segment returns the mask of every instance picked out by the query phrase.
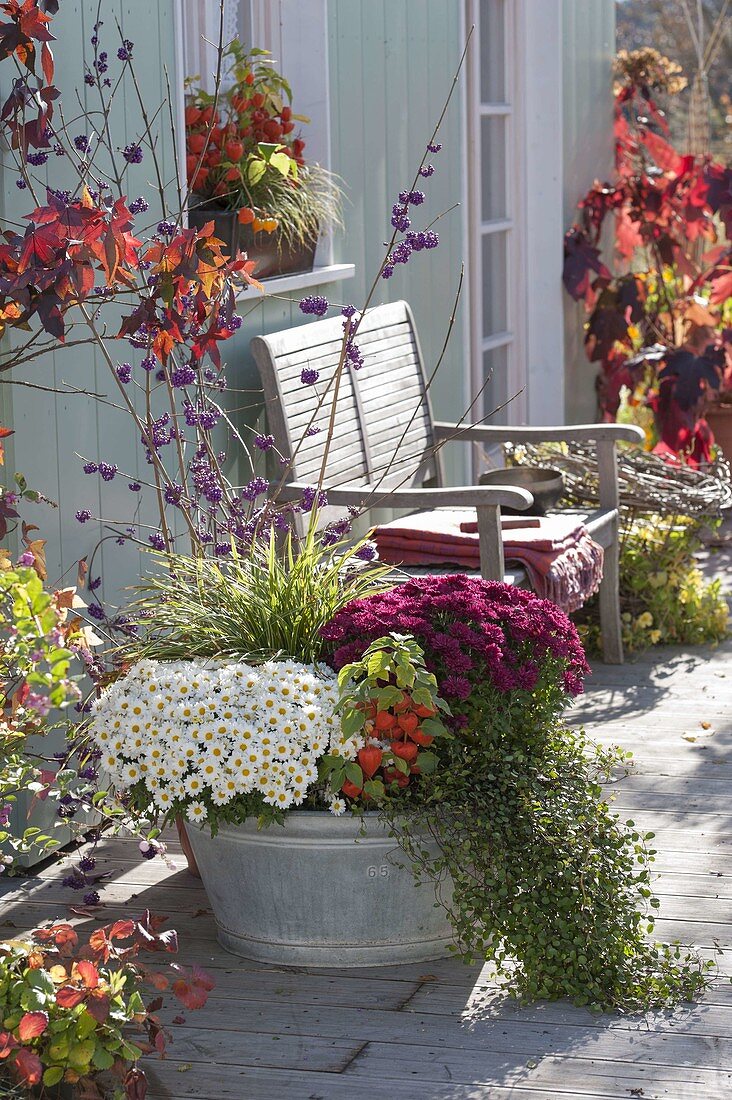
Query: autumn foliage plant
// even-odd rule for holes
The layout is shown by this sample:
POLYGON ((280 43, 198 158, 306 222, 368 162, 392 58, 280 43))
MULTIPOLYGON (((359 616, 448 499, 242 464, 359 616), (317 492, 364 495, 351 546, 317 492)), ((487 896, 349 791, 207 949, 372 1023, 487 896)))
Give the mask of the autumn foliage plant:
POLYGON ((640 409, 639 422, 646 423, 642 409, 653 411, 648 445, 695 462, 709 461, 713 441, 703 415, 706 403, 729 374, 732 302, 732 168, 703 155, 681 154, 668 140, 668 126, 661 102, 684 86, 675 67, 654 50, 646 49, 618 57, 615 111, 615 176, 611 181, 596 182, 579 203, 579 217, 565 237, 564 285, 572 297, 586 306, 585 347, 590 361, 599 364, 598 397, 604 418, 614 420, 625 386, 632 405, 640 409), (602 252, 606 226, 613 226, 616 265, 602 252))
MULTIPOLYGON (((224 254, 210 224, 201 231, 183 228, 184 194, 163 180, 156 154, 159 137, 140 98, 140 138, 119 149, 107 121, 126 86, 137 101, 133 43, 120 38, 113 84, 108 50, 102 48, 103 23, 95 24, 84 82, 97 90, 100 112, 82 116, 85 133, 68 130, 62 122, 51 47, 51 16, 29 0, 22 4, 1 4, 0 57, 20 69, 1 114, 20 191, 29 198, 24 223, 6 226, 0 250, 0 325, 14 337, 1 371, 86 343, 96 347, 118 409, 128 418, 144 453, 143 472, 121 473, 111 454, 82 455, 84 474, 105 484, 119 477, 135 495, 134 523, 125 522, 118 536, 166 549, 181 537, 197 554, 231 539, 246 523, 257 495, 233 492, 223 474, 221 450, 210 445, 210 432, 227 420, 221 406, 225 385, 219 348, 242 323, 236 312, 236 295, 252 283, 253 261, 224 254), (131 171, 149 156, 157 214, 150 214, 151 198, 128 196, 131 171), (53 156, 54 178, 66 186, 49 186, 44 168, 53 156)), ((91 509, 79 508, 76 518, 81 525, 92 519, 91 509)))
MULTIPOLYGON (((59 798, 65 797, 56 779, 58 764, 42 738, 67 718, 70 708, 81 700, 79 650, 93 644, 92 634, 80 615, 84 604, 73 587, 48 589, 44 539, 39 537, 38 525, 24 521, 19 510, 25 503, 42 501, 41 494, 29 487, 22 475, 16 474, 11 486, 0 487, 0 543, 13 536, 23 550, 14 558, 7 545, 0 545, 0 767, 0 872, 12 867, 16 854, 31 851, 50 851, 59 841, 33 824, 13 820, 14 805, 20 792, 32 792, 35 798, 45 798, 53 785, 59 798)), ((0 443, 0 467, 3 463, 3 451, 0 443)), ((5 436, 13 433, 0 429, 5 436)))
POLYGON ((160 993, 170 989, 180 1003, 191 1010, 204 1005, 213 984, 203 970, 142 962, 143 952, 163 957, 177 951, 176 932, 161 930, 160 921, 146 913, 139 919, 123 919, 93 931, 84 943, 71 925, 64 923, 35 931, 31 942, 11 941, 0 944, 0 1004, 3 1012, 0 1034, 0 1082, 16 1082, 39 1095, 61 1083, 88 1087, 84 1095, 111 1096, 110 1090, 99 1091, 93 1083, 111 1080, 115 1096, 144 1100, 144 1073, 136 1065, 145 1052, 165 1053, 167 1035, 158 1015, 163 1002, 160 993), (157 995, 145 1001, 145 987, 157 995))
POLYGON ((290 246, 316 243, 320 231, 340 224, 341 193, 333 175, 319 165, 306 163, 303 153, 306 143, 297 124, 310 122, 307 117, 293 113, 291 86, 277 70, 269 52, 255 48, 248 51, 236 39, 223 49, 221 57, 227 84, 216 93, 207 92, 194 76, 186 79, 186 166, 188 182, 195 195, 194 218, 201 223, 209 211, 224 210, 236 211, 239 224, 249 229, 239 237, 256 248, 261 235, 277 232, 279 241, 290 246))

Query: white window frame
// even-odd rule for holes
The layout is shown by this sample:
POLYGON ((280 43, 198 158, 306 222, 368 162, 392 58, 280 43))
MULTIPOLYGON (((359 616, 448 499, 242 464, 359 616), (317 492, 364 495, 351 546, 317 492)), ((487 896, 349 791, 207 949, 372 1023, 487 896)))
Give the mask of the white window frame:
MULTIPOLYGON (((563 154, 562 143, 562 0, 506 0, 504 55, 506 87, 505 103, 487 104, 481 102, 480 44, 480 0, 465 0, 465 26, 474 28, 474 42, 469 52, 466 87, 466 251, 468 256, 469 300, 466 321, 466 343, 470 350, 470 391, 474 398, 484 385, 483 353, 504 346, 507 351, 508 422, 518 424, 564 422, 563 304, 561 287, 563 154), (506 173, 507 217, 489 222, 482 221, 482 191, 481 118, 493 115, 506 117, 506 173), (482 242, 486 234, 507 230, 507 323, 505 332, 483 337, 483 303, 482 242)), ((479 453, 473 459, 480 466, 479 453)))
MULTIPOLYGON (((234 10, 238 8, 237 21, 250 37, 248 44, 269 50, 293 88, 295 111, 311 118, 308 128, 306 156, 329 169, 331 162, 330 99, 327 0, 239 0, 227 0, 234 10)), ((187 0, 176 0, 176 44, 178 71, 183 74, 186 69, 186 53, 185 40, 187 0)), ((331 235, 326 235, 319 241, 315 264, 317 269, 332 268, 334 279, 336 274, 333 260, 333 244, 331 235)), ((211 22, 208 32, 214 42, 218 36, 219 5, 212 0, 205 0, 204 16, 211 22)), ((178 100, 177 122, 181 136, 185 133, 182 88, 178 100)), ((343 277, 351 277, 353 265, 345 265, 343 277)), ((184 154, 180 159, 184 167, 186 159, 184 154)), ((232 18, 225 8, 225 18, 232 18)), ((192 0, 198 6, 201 0, 192 0)))
MULTIPOLYGON (((480 55, 481 31, 480 0, 465 0, 465 26, 474 28, 474 39, 468 54, 466 87, 467 219, 468 268, 469 273, 468 346, 470 350, 470 377, 471 395, 474 399, 485 386, 484 353, 505 347, 507 358, 506 392, 512 399, 506 413, 512 421, 523 422, 526 414, 525 360, 522 344, 522 326, 518 322, 520 301, 518 280, 522 230, 519 214, 522 204, 519 189, 523 177, 517 154, 517 130, 520 124, 517 114, 516 5, 509 0, 504 5, 505 24, 504 35, 505 96, 503 102, 486 103, 482 102, 480 55), (506 122, 506 147, 509 154, 505 164, 506 217, 484 221, 482 205, 482 119, 486 117, 504 117, 506 122), (503 331, 485 336, 483 330, 483 241, 486 236, 506 232, 506 326, 503 331)), ((473 410, 477 418, 483 414, 483 400, 478 398, 473 410)), ((473 460, 480 465, 481 459, 478 452, 473 460)))

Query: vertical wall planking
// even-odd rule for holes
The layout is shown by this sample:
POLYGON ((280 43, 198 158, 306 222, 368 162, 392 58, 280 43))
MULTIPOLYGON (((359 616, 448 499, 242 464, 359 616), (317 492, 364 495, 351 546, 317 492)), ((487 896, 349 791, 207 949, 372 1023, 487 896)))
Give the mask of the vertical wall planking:
MULTIPOLYGON (((401 189, 409 187, 449 88, 462 49, 460 4, 431 0, 413 3, 408 0, 329 0, 333 167, 346 181, 350 202, 346 207, 347 234, 339 243, 335 260, 357 262, 357 277, 348 287, 349 300, 361 301, 383 257, 383 246, 389 235, 391 207, 401 189)), ((428 369, 434 366, 442 350, 463 255, 463 211, 460 207, 439 220, 440 247, 436 251, 418 254, 388 281, 379 281, 374 302, 407 298, 413 306, 428 369)), ((442 152, 433 156, 436 174, 423 185, 428 198, 414 218, 418 227, 462 200, 463 159, 460 96, 455 95, 441 132, 442 152)), ((433 391, 437 416, 459 417, 466 408, 467 369, 462 326, 459 318, 433 391)), ((461 448, 448 448, 450 476, 462 478, 465 473, 461 448)))
MULTIPOLYGON (((612 92, 612 59, 615 52, 615 0, 563 0, 563 100, 564 160, 563 215, 565 231, 576 217, 576 204, 596 179, 606 179, 612 172, 613 155, 612 92)), ((596 367, 587 360, 583 345, 584 305, 575 303, 564 292, 566 418, 569 423, 595 420, 597 412, 594 382, 596 367)))

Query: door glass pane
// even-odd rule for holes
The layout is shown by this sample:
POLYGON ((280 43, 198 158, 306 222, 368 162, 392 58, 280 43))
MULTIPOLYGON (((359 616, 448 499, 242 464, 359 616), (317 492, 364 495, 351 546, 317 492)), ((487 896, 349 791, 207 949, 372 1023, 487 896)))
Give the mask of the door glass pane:
POLYGON ((508 348, 504 346, 483 353, 483 382, 485 386, 483 391, 482 410, 480 414, 483 422, 489 425, 500 425, 509 423, 510 402, 507 408, 499 408, 505 405, 509 398, 508 387, 508 348))
POLYGON ((505 21, 504 8, 505 0, 481 0, 480 15, 480 59, 481 81, 481 102, 486 103, 502 103, 506 101, 505 38, 505 21))
POLYGON ((483 314, 483 336, 485 337, 508 330, 507 305, 507 237, 508 231, 504 231, 484 235, 482 240, 483 314))
POLYGON ((486 221, 507 217, 506 187, 506 137, 507 119, 502 116, 488 116, 481 119, 481 150, 482 220, 486 221))

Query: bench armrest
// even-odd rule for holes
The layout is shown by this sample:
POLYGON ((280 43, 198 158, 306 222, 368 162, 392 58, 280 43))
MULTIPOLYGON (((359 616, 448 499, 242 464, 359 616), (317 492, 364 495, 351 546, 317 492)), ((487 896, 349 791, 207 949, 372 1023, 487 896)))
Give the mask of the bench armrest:
MULTIPOLYGON (((353 506, 378 507, 423 509, 441 507, 466 508, 498 508, 506 506, 520 510, 530 507, 533 501, 531 493, 524 489, 512 486, 487 486, 407 488, 392 489, 367 485, 358 487, 326 487, 328 504, 332 506, 353 506)), ((284 485, 279 493, 289 499, 301 496, 306 487, 304 483, 292 483, 284 485)))
POLYGON ((434 424, 434 431, 437 438, 449 440, 492 443, 508 442, 517 443, 565 442, 570 443, 574 441, 624 441, 641 443, 644 438, 644 432, 640 427, 633 425, 602 423, 597 424, 527 427, 480 425, 469 424, 461 425, 437 420, 434 424))
MULTIPOLYGON (((486 579, 503 581, 505 566, 503 550, 500 511, 501 505, 524 511, 533 503, 532 494, 518 486, 485 486, 388 489, 366 485, 359 487, 327 488, 328 505, 337 506, 393 507, 399 509, 427 509, 439 507, 476 508, 479 541, 481 574, 486 579)), ((286 499, 301 496, 306 485, 293 482, 282 487, 279 494, 286 499)))

